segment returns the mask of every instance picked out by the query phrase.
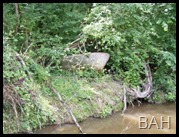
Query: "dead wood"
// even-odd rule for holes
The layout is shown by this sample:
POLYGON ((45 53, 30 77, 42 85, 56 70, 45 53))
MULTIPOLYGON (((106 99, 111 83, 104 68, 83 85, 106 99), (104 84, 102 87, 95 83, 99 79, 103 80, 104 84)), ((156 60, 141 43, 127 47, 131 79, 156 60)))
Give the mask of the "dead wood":
MULTIPOLYGON (((16 57, 17 59, 21 64, 23 68, 27 68, 26 67, 25 63, 18 53, 16 53, 16 57)), ((32 80, 31 76, 29 72, 30 71, 25 70, 26 74, 27 72, 28 77, 30 80, 31 82, 32 80)))
POLYGON ((124 85, 123 89, 124 87, 124 92, 123 97, 124 107, 122 113, 124 113, 127 108, 126 93, 126 87, 124 85))
POLYGON ((63 100, 61 96, 57 90, 48 82, 47 83, 52 91, 57 95, 58 99, 63 105, 67 110, 71 116, 74 122, 78 128, 81 133, 84 134, 85 134, 82 129, 78 122, 77 121, 74 115, 73 114, 72 110, 71 109, 63 100))
POLYGON ((144 66, 146 74, 146 83, 144 83, 142 84, 143 88, 143 90, 142 92, 140 88, 139 90, 139 86, 138 89, 132 88, 126 88, 124 85, 124 99, 123 101, 124 103, 123 114, 126 109, 127 103, 126 97, 127 95, 130 96, 134 97, 134 99, 141 98, 147 98, 145 97, 149 98, 151 96, 152 92, 152 76, 149 64, 145 63, 144 66))

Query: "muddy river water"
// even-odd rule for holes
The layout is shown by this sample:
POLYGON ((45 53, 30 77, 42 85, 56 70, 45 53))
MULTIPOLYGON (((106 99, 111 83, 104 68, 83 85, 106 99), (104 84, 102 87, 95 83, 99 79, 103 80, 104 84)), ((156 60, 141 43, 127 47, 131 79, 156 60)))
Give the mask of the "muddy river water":
MULTIPOLYGON (((174 103, 170 104, 143 104, 140 106, 135 105, 134 107, 129 107, 124 114, 120 112, 113 114, 112 115, 108 117, 103 119, 93 118, 89 118, 86 120, 80 123, 81 126, 85 133, 90 134, 176 134, 176 105, 177 104, 174 103)), ((79 134, 79 132, 76 126, 72 124, 65 124, 67 125, 60 126, 52 125, 54 126, 49 126, 40 130, 35 133, 40 134, 79 134)))

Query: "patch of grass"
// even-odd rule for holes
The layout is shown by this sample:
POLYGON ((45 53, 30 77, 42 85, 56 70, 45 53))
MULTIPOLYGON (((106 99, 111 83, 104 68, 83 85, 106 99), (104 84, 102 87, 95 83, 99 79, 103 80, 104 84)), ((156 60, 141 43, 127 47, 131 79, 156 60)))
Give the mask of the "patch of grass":
POLYGON ((112 109, 110 105, 106 105, 100 113, 99 117, 104 118, 107 116, 112 114, 112 109))
POLYGON ((119 102, 118 100, 118 103, 117 103, 114 105, 112 107, 113 112, 121 111, 122 110, 124 105, 122 101, 119 102))
POLYGON ((117 87, 113 86, 107 86, 107 82, 110 82, 111 79, 107 76, 105 76, 99 79, 96 78, 94 83, 90 82, 89 81, 88 79, 84 78, 75 77, 72 75, 66 75, 64 76, 57 76, 51 80, 53 85, 60 94, 65 102, 70 106, 72 110, 78 121, 81 121, 91 116, 99 117, 103 118, 109 115, 114 111, 119 111, 123 108, 121 101, 119 97, 114 94, 116 93, 112 90, 117 87), (101 107, 98 101, 98 97, 103 102, 101 107), (100 87, 96 85, 100 85, 102 87, 100 87))

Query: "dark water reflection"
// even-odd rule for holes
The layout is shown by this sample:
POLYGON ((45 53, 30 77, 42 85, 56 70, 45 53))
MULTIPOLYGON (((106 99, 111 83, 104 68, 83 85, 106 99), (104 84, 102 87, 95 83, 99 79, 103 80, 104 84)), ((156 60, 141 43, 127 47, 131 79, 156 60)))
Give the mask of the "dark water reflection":
MULTIPOLYGON (((173 104, 143 104, 139 107, 137 106, 128 108, 128 110, 124 113, 126 114, 116 113, 111 116, 104 119, 89 118, 83 122, 80 123, 80 124, 84 131, 88 134, 176 134, 176 104, 172 103, 173 104), (141 127, 145 127, 147 123, 148 124, 147 128, 143 129, 139 129, 139 117, 142 116, 146 118, 140 119, 144 121, 147 117, 148 119, 149 120, 145 123, 141 123, 141 127), (169 121, 169 123, 165 123, 161 124, 161 117, 163 117, 163 121, 169 121), (158 124, 159 128, 156 128, 158 124), (167 118, 170 117, 170 119, 167 118), (148 127, 151 126, 150 128, 148 127)), ((78 134, 79 132, 76 126, 72 124, 68 124, 61 127, 57 126, 50 126, 43 129, 37 132, 37 133, 44 134, 78 134)))

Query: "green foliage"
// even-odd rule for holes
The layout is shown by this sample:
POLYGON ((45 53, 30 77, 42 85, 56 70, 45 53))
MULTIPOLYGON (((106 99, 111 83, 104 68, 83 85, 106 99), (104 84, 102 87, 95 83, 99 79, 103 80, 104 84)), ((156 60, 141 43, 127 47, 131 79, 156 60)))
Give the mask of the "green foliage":
POLYGON ((16 16, 15 15, 14 8, 13 4, 11 4, 3 3, 3 31, 9 32, 10 31, 14 30, 14 26, 16 25, 16 16))
POLYGON ((176 99, 176 92, 168 92, 165 96, 166 100, 169 101, 175 101, 176 99))
POLYGON ((21 65, 19 61, 18 63, 16 60, 16 58, 15 54, 13 54, 14 52, 8 47, 6 48, 4 48, 3 53, 3 77, 5 78, 4 80, 8 82, 11 82, 19 79, 20 78, 26 77, 26 75, 24 71, 24 69, 21 69, 21 65))
MULTIPOLYGON (((21 63, 17 60, 16 56, 16 52, 10 48, 7 38, 5 38, 3 50, 3 105, 3 132, 6 133, 13 133, 27 131, 31 132, 32 130, 44 125, 44 124, 50 122, 48 121, 54 122, 55 116, 54 112, 52 107, 46 99, 40 95, 41 90, 39 85, 35 84, 35 82, 29 80, 26 73, 25 74, 25 70, 30 71, 28 64, 28 62, 25 68, 21 66, 21 63)), ((37 69, 36 67, 36 71, 33 73, 39 77, 37 78, 35 77, 36 80, 43 79, 44 82, 44 75, 45 71, 39 68, 37 69)), ((38 66, 37 63, 36 66, 38 66)))
POLYGON ((164 92, 158 90, 158 91, 153 93, 152 100, 153 101, 156 103, 165 103, 166 102, 164 92))
POLYGON ((29 69, 33 74, 33 76, 36 81, 40 83, 42 83, 48 80, 50 76, 50 75, 47 69, 45 69, 41 66, 33 61, 32 61, 30 65, 29 64, 29 69))
POLYGON ((111 107, 107 105, 100 114, 100 117, 103 118, 111 114, 112 112, 112 108, 111 107))
POLYGON ((20 22, 19 27, 18 25, 16 15, 15 8, 15 4, 3 4, 3 30, 10 38, 9 43, 15 46, 10 47, 19 52, 23 53, 29 51, 29 53, 27 53, 41 65, 44 67, 48 67, 49 71, 53 72, 57 69, 60 69, 60 62, 62 58, 66 53, 64 49, 67 43, 73 41, 79 33, 80 33, 81 29, 80 25, 82 20, 86 15, 88 10, 85 8, 89 8, 91 6, 88 4, 81 4, 73 3, 69 4, 65 3, 54 4, 24 3, 19 4, 19 18, 20 22), (18 32, 15 32, 15 28, 18 27, 18 32))
MULTIPOLYGON (((17 35, 19 34, 25 37, 26 35, 25 36, 26 30, 29 34, 29 39, 31 43, 32 41, 32 46, 39 46, 46 43, 47 47, 48 47, 54 44, 53 42, 57 43, 60 40, 54 39, 54 38, 58 37, 64 43, 70 42, 70 41, 74 40, 76 36, 80 33, 80 25, 82 20, 86 14, 87 12, 86 8, 88 8, 89 4, 81 4, 73 3, 69 4, 65 3, 54 4, 32 3, 19 3, 20 21, 19 31, 15 37, 19 42, 20 36, 17 35), (35 43, 41 43, 36 45, 35 43), (53 38, 54 40, 52 43, 53 38)), ((16 23, 15 8, 13 4, 3 4, 3 23, 4 31, 8 32, 11 31, 15 31, 14 29, 16 25, 16 23)), ((20 42, 18 45, 25 44, 21 42, 20 42)), ((61 44, 59 43, 58 47, 61 44)))
POLYGON ((92 79, 96 78, 100 78, 104 76, 104 71, 102 71, 100 72, 92 68, 86 68, 83 70, 81 69, 76 71, 75 74, 80 77, 83 78, 92 79))
POLYGON ((52 79, 52 83, 57 90, 59 91, 65 101, 66 99, 67 103, 70 99, 72 102, 74 98, 74 101, 79 101, 75 99, 82 98, 91 98, 89 97, 93 94, 92 93, 85 91, 79 88, 82 86, 80 84, 82 83, 79 83, 77 77, 75 78, 67 76, 61 76, 63 77, 58 77, 53 80, 52 79))
POLYGON ((137 85, 141 84, 145 77, 144 72, 143 63, 148 62, 151 68, 152 72, 154 76, 153 80, 154 82, 155 88, 160 87, 161 83, 166 88, 160 88, 160 90, 175 90, 174 86, 175 84, 175 76, 174 78, 176 67, 176 12, 176 4, 146 4, 140 3, 142 4, 97 4, 93 6, 89 15, 85 19, 85 24, 83 27, 83 41, 86 41, 87 49, 89 51, 97 51, 108 52, 111 56, 107 66, 111 73, 118 75, 120 79, 122 78, 128 85, 136 87, 137 85), (168 88, 167 83, 163 83, 163 76, 161 75, 165 75, 168 74, 172 82, 168 88), (89 41, 93 41, 95 43, 91 45, 89 41))

